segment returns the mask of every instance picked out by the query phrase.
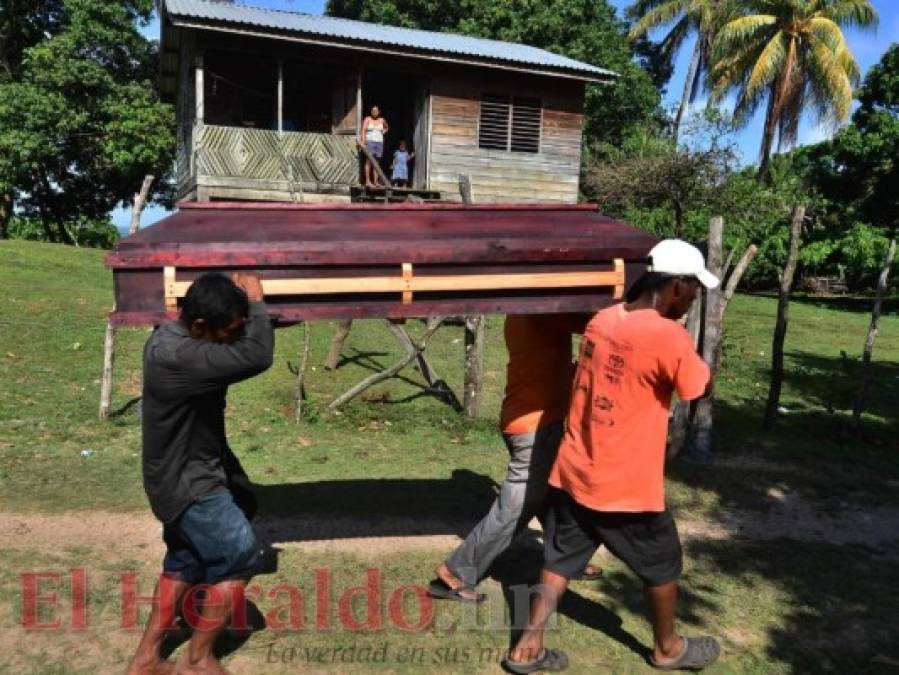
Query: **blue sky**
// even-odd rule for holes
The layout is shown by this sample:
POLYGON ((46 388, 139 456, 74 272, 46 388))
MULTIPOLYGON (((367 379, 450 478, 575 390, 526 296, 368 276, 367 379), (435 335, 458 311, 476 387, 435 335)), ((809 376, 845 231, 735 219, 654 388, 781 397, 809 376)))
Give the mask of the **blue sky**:
MULTIPOLYGON (((876 31, 862 31, 847 29, 845 33, 850 47, 860 66, 863 74, 874 64, 878 62, 881 56, 892 42, 899 41, 899 0, 871 0, 880 16, 879 26, 876 31)), ((763 124, 763 113, 759 112, 747 127, 736 134, 734 139, 745 162, 754 162, 757 158, 763 124)), ((679 102, 693 45, 688 43, 684 45, 678 59, 675 71, 664 98, 665 108, 675 108, 679 102)), ((326 0, 240 0, 243 4, 317 14, 323 13, 326 0)), ((833 130, 816 126, 812 119, 804 119, 800 131, 799 144, 814 143, 829 137, 833 130)), ((165 211, 155 206, 146 210, 142 219, 144 227, 165 216, 165 211)), ((112 214, 114 223, 119 227, 127 227, 130 216, 126 209, 118 209, 112 214)), ((158 21, 154 21, 142 31, 149 37, 158 40, 159 32, 158 21)), ((621 13, 633 0, 610 0, 621 13)))

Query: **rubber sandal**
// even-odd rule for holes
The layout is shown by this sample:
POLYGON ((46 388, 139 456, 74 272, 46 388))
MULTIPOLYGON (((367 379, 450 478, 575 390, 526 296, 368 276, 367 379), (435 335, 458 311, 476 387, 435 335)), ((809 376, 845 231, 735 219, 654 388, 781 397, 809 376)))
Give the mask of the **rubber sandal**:
POLYGON ((603 569, 589 563, 579 575, 572 577, 572 580, 583 581, 594 581, 603 577, 603 569), (593 571, 588 571, 592 568, 593 571))
POLYGON ((660 664, 650 654, 649 661, 653 667, 663 670, 700 670, 714 663, 720 655, 720 645, 714 637, 706 637, 692 638, 683 637, 684 645, 684 650, 678 659, 670 663, 660 664))
POLYGON ((427 592, 431 597, 439 599, 446 599, 466 603, 479 603, 486 599, 486 595, 476 592, 474 588, 466 585, 453 589, 441 579, 435 578, 429 583, 427 592), (474 598, 463 594, 466 591, 476 594, 474 598))
POLYGON ((507 654, 501 662, 501 665, 506 672, 513 673, 519 675, 524 675, 541 671, 547 671, 556 672, 564 670, 568 667, 569 663, 566 653, 560 649, 554 649, 544 648, 541 652, 537 659, 526 662, 514 662, 510 661, 507 654))

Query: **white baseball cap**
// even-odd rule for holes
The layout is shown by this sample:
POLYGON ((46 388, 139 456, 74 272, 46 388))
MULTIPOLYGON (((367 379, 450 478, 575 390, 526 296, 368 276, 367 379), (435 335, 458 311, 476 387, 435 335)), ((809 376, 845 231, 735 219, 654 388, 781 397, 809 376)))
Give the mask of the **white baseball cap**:
POLYGON ((706 269, 703 256, 699 249, 684 241, 677 239, 667 239, 658 243, 649 253, 651 261, 648 271, 663 274, 675 276, 693 276, 705 287, 711 290, 719 286, 719 279, 706 269))

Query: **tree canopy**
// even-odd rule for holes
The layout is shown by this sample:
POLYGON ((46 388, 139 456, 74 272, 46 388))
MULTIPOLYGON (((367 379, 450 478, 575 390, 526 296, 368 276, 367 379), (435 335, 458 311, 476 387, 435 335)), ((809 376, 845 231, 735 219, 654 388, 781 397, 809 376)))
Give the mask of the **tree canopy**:
POLYGON ((15 38, 3 46, 3 76, 0 80, 0 192, 8 201, 15 199, 22 216, 39 219, 49 240, 73 241, 72 227, 87 220, 105 220, 116 204, 129 199, 146 173, 165 174, 172 161, 174 142, 174 115, 172 107, 161 102, 156 90, 157 66, 156 45, 139 35, 137 22, 150 20, 153 0, 132 0, 110 3, 81 0, 26 2, 15 0, 0 13, 0 25, 15 38), (19 17, 9 17, 6 10, 22 12, 19 17))
POLYGON ((627 15, 635 21, 629 32, 631 39, 645 38, 652 29, 673 24, 659 45, 658 57, 665 69, 673 70, 674 62, 680 49, 692 33, 696 38, 680 104, 673 123, 673 137, 677 141, 681 124, 688 105, 694 101, 702 89, 711 67, 712 47, 717 31, 733 13, 732 3, 721 0, 637 0, 628 8, 627 15))
POLYGON ((877 14, 868 0, 743 0, 744 11, 718 31, 713 50, 713 100, 719 100, 729 92, 736 92, 736 121, 744 125, 763 104, 767 109, 760 154, 760 174, 764 173, 776 138, 779 146, 787 149, 795 146, 801 116, 808 111, 816 112, 818 121, 840 122, 848 118, 853 95, 853 86, 859 81, 859 68, 848 47, 841 28, 845 26, 873 27, 877 22, 877 14))

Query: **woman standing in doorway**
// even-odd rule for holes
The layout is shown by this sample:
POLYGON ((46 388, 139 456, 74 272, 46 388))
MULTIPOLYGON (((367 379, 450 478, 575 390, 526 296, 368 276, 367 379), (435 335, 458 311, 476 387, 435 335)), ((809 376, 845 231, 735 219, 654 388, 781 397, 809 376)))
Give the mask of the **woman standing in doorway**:
MULTIPOLYGON (((390 128, 387 122, 381 115, 379 107, 375 104, 371 110, 371 114, 364 119, 361 130, 360 145, 364 144, 376 161, 380 161, 383 155, 384 137, 390 128)), ((364 168, 366 187, 375 187, 378 183, 378 176, 371 162, 367 160, 364 168)))

